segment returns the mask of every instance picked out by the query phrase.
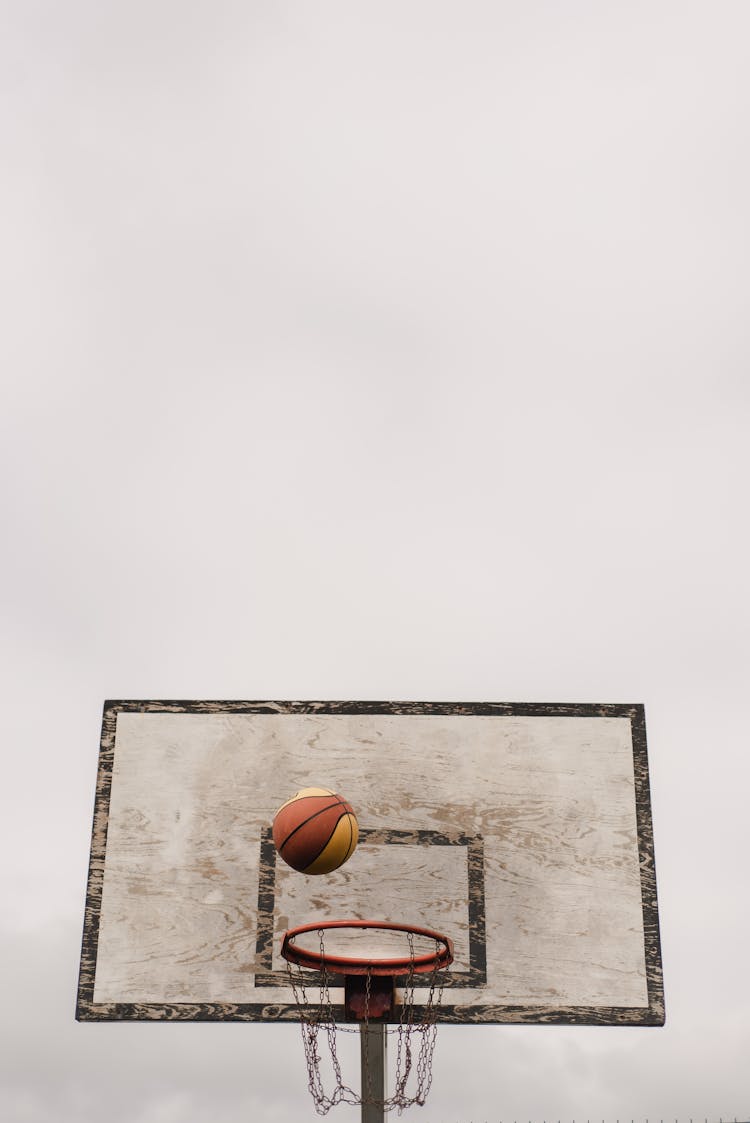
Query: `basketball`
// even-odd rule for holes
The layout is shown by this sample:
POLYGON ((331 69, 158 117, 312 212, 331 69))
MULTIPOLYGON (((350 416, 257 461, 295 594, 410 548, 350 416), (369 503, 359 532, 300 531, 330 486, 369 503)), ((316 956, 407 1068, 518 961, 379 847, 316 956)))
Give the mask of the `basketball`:
POLYGON ((350 857, 358 842, 358 823, 352 806, 336 793, 325 788, 312 787, 301 790, 279 808, 273 820, 273 839, 277 852, 288 865, 297 871, 313 875, 329 873, 343 865, 350 857))

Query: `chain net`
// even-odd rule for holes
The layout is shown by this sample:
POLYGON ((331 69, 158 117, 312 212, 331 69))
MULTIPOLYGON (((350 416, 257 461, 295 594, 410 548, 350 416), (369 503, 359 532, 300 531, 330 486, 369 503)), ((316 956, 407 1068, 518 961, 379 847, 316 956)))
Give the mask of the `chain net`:
POLYGON ((308 1086, 318 1114, 323 1116, 339 1103, 377 1105, 385 1111, 396 1109, 398 1114, 412 1105, 424 1105, 432 1083, 432 1062, 436 1039, 438 1015, 443 992, 437 961, 440 944, 436 941, 436 964, 431 973, 419 975, 419 987, 428 989, 428 1000, 417 1015, 415 1008, 414 942, 412 933, 406 933, 409 944, 410 965, 403 989, 399 1017, 395 1025, 382 1027, 396 1038, 394 1092, 384 1100, 374 1095, 369 1052, 369 1017, 372 975, 367 971, 364 987, 364 1016, 359 1026, 337 1024, 330 993, 331 975, 326 967, 323 929, 319 933, 321 966, 318 972, 305 971, 287 960, 287 970, 299 1016, 308 1076, 308 1086), (362 1088, 359 1094, 344 1082, 336 1046, 338 1032, 363 1033, 362 1058, 362 1088), (321 1041, 327 1046, 333 1073, 333 1087, 329 1094, 324 1087, 321 1071, 321 1041), (314 986, 318 992, 317 1001, 307 994, 314 986))

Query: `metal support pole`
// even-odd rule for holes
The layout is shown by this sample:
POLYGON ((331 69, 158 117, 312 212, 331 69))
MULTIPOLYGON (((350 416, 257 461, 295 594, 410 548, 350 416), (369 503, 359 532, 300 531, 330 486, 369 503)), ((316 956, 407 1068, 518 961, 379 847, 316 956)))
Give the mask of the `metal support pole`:
POLYGON ((361 1067, 361 1093, 363 1100, 370 1098, 381 1102, 375 1103, 362 1103, 361 1116, 362 1123, 384 1123, 385 1115, 383 1104, 387 1097, 387 1025, 383 1023, 361 1022, 360 1027, 361 1067))

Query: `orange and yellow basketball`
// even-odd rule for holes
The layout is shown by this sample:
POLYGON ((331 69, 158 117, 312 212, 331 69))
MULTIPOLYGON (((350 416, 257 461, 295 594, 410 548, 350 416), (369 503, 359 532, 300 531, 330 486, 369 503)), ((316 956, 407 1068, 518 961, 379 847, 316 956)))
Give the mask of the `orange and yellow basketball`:
POLYGON ((310 787, 301 790, 279 808, 273 820, 273 840, 278 853, 290 867, 306 874, 325 874, 337 869, 347 861, 356 847, 358 839, 358 823, 352 806, 336 793, 324 788, 310 787))

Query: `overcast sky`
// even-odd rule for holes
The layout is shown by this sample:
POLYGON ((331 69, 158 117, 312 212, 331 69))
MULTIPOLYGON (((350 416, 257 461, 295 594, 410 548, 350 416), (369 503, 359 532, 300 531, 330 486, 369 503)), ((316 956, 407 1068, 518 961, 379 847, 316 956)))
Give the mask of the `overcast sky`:
MULTIPOLYGON (((748 537, 750 5, 742 3, 344 1, 10 0, 0 4, 0 455, 2 462, 2 950, 0 1117, 8 1123, 231 1123, 313 1119, 298 1031, 283 1025, 76 1025, 73 1016, 102 700, 106 697, 309 698, 645 702, 647 713, 667 1007, 666 1028, 443 1027, 438 1040, 431 1101, 408 1116, 429 1123, 750 1118, 747 827, 748 537)), ((330 1119, 353 1123, 358 1111, 339 1107, 330 1119)))

